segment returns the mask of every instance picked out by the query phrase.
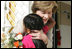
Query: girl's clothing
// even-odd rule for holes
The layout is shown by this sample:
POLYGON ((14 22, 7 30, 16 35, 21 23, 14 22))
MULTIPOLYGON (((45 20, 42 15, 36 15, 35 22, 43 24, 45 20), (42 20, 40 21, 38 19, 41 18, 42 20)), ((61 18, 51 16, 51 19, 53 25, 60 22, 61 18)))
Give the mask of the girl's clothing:
MULTIPOLYGON (((28 34, 29 35, 23 36, 22 44, 23 42, 23 48, 35 48, 35 46, 31 38, 32 36, 28 34)), ((46 24, 43 28, 44 33, 46 34, 48 30, 49 29, 47 25, 46 24)))

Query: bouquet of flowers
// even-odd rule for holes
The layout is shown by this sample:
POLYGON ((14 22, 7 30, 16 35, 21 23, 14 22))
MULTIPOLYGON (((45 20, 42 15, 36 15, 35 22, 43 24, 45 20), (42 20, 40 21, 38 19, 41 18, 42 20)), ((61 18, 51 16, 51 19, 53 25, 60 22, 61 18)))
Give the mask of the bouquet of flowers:
POLYGON ((1 34, 1 48, 23 48, 22 45, 23 45, 21 41, 23 37, 21 33, 19 32, 18 34, 10 33, 5 33, 1 34))

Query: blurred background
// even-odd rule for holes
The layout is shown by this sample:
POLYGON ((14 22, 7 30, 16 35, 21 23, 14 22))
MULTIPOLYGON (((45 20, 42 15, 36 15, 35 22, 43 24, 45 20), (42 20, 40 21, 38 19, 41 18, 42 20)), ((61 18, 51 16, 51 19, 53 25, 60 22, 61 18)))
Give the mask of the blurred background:
MULTIPOLYGON (((56 25, 54 26, 52 31, 54 35, 53 36, 53 48, 71 48, 71 1, 56 1, 58 5, 58 9, 56 13, 52 15, 54 16, 52 16, 56 22, 56 25)), ((15 25, 16 27, 16 25, 21 18, 26 15, 30 13, 32 13, 31 8, 31 7, 33 3, 33 1, 1 1, 1 33, 4 33, 9 32, 10 33, 14 27, 15 25)))

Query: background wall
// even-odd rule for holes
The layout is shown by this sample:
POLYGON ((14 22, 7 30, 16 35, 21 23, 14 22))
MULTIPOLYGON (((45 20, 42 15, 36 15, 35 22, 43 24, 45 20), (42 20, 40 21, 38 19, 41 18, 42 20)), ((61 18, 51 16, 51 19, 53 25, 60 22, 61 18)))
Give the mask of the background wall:
POLYGON ((3 22, 4 24, 4 5, 5 1, 1 1, 1 33, 3 33, 2 29, 4 25, 3 22))
POLYGON ((30 8, 32 4, 32 1, 6 1, 1 1, 1 33, 3 33, 2 29, 3 29, 4 26, 5 28, 5 32, 7 32, 13 29, 11 29, 13 25, 14 27, 20 19, 26 15, 30 13, 31 13, 31 9, 30 8), (7 10, 3 9, 5 8, 5 2, 6 2, 6 4, 7 10), (5 20, 5 24, 4 23, 5 20), (11 6, 11 7, 10 8, 10 6, 11 6), (5 19, 4 18, 5 16, 5 19), (12 24, 12 22, 13 22, 13 23, 12 24), (14 26, 14 24, 15 24, 15 25, 14 26))
POLYGON ((59 7, 57 13, 58 11, 58 17, 57 20, 58 18, 58 23, 61 35, 62 39, 61 37, 61 48, 71 48, 71 1, 58 1, 58 3, 59 7), (63 13, 61 12, 66 10, 68 10, 68 11, 70 14, 70 19, 68 19, 67 13, 63 13))
POLYGON ((71 26, 64 25, 60 25, 60 30, 62 39, 61 37, 61 48, 71 48, 71 26))
POLYGON ((65 3, 69 5, 71 5, 71 1, 59 1, 65 3))
POLYGON ((60 14, 61 14, 60 19, 61 20, 60 24, 63 25, 71 26, 71 5, 61 2, 61 6, 60 9, 61 7, 60 14), (70 14, 70 19, 68 19, 68 14, 66 13, 61 13, 64 11, 68 11, 70 14))

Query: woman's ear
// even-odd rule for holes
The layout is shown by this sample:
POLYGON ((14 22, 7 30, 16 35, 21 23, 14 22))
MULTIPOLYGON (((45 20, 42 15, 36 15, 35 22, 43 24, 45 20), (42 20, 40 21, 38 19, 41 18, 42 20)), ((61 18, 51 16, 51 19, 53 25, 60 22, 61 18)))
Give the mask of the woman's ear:
POLYGON ((27 29, 27 33, 30 33, 30 29, 27 29))

